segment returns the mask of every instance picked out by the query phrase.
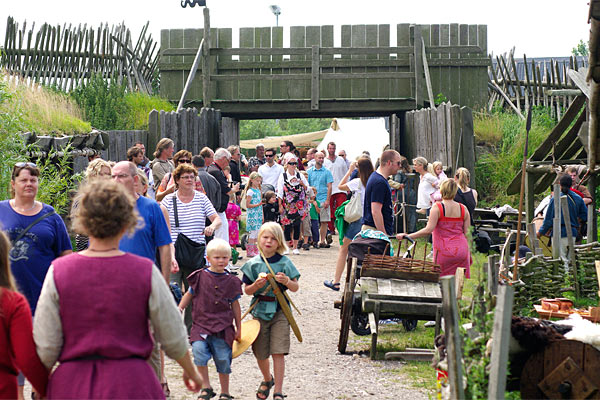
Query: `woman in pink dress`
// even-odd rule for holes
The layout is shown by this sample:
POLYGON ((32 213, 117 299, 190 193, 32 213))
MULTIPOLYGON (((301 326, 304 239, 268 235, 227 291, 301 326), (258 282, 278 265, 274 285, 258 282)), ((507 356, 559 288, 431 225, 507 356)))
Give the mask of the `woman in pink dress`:
POLYGON ((432 207, 426 227, 416 232, 409 234, 401 233, 397 235, 398 240, 402 240, 406 236, 415 239, 433 234, 433 245, 434 261, 441 266, 441 276, 454 275, 457 268, 466 268, 466 278, 470 278, 470 267, 472 260, 466 235, 470 227, 470 220, 469 213, 465 206, 453 200, 458 188, 456 182, 450 179, 444 181, 441 185, 440 190, 442 197, 442 201, 437 203, 432 207))

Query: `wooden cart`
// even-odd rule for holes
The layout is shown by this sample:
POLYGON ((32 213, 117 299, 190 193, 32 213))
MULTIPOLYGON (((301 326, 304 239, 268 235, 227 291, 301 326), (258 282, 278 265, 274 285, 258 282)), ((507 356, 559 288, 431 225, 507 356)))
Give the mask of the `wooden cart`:
POLYGON ((371 335, 371 357, 375 359, 378 333, 379 320, 385 318, 406 318, 414 320, 436 320, 436 335, 439 333, 442 297, 439 282, 439 274, 424 273, 416 271, 412 273, 398 270, 392 271, 381 269, 369 269, 364 266, 370 261, 370 266, 374 261, 366 258, 358 278, 358 262, 357 258, 349 258, 347 262, 347 272, 341 304, 341 325, 338 346, 338 350, 343 354, 346 350, 351 321, 361 313, 367 316, 371 335))

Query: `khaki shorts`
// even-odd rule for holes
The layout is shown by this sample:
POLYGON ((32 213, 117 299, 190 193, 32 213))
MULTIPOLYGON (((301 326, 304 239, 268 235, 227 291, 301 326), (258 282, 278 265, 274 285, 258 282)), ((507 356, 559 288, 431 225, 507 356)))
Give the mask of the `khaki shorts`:
POLYGON ((305 237, 310 237, 312 236, 311 227, 311 221, 310 216, 306 216, 302 221, 302 232, 305 237))
POLYGON ((258 336, 252 345, 253 353, 258 360, 268 359, 271 354, 282 354, 286 355, 289 353, 290 343, 290 325, 283 312, 278 310, 271 321, 266 321, 259 318, 255 318, 260 322, 260 331, 258 336))
POLYGON ((327 207, 321 207, 320 212, 320 222, 322 223, 331 221, 331 217, 330 208, 329 206, 327 207))

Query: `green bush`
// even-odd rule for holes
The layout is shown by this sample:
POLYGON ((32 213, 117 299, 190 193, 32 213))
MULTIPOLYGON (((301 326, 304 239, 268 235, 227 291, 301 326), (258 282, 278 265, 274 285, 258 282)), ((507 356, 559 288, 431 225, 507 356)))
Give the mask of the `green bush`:
MULTIPOLYGON (((495 109, 491 114, 474 114, 474 132, 481 132, 493 126, 500 130, 500 141, 494 144, 495 151, 479 156, 475 166, 476 178, 476 183, 482 206, 488 206, 507 203, 515 206, 519 196, 507 196, 506 191, 507 187, 520 170, 522 164, 525 141, 525 122, 512 112, 495 109)), ((548 135, 556 123, 549 115, 547 109, 543 107, 535 107, 533 110, 531 130, 529 134, 528 158, 548 135)))
POLYGON ((240 139, 243 140, 263 138, 269 136, 280 136, 312 132, 328 129, 331 123, 331 119, 326 118, 314 119, 306 118, 308 119, 286 119, 274 120, 270 119, 256 120, 244 120, 240 121, 240 139))
POLYGON ((148 114, 153 109, 171 111, 175 109, 173 105, 159 96, 151 96, 136 92, 128 92, 124 84, 120 85, 114 81, 105 80, 99 75, 94 75, 87 84, 76 89, 72 93, 73 97, 84 111, 85 117, 95 128, 103 130, 136 130, 148 129, 148 114))

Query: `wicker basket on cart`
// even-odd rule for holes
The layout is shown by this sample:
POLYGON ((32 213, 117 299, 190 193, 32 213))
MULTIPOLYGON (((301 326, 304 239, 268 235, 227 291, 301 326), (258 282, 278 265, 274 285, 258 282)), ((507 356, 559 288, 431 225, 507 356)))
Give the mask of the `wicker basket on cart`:
POLYGON ((368 252, 365 256, 360 273, 361 278, 362 277, 388 278, 410 280, 417 280, 429 282, 438 282, 441 270, 440 265, 427 260, 418 260, 411 257, 400 257, 400 252, 398 251, 396 256, 380 255, 375 255, 368 252))

